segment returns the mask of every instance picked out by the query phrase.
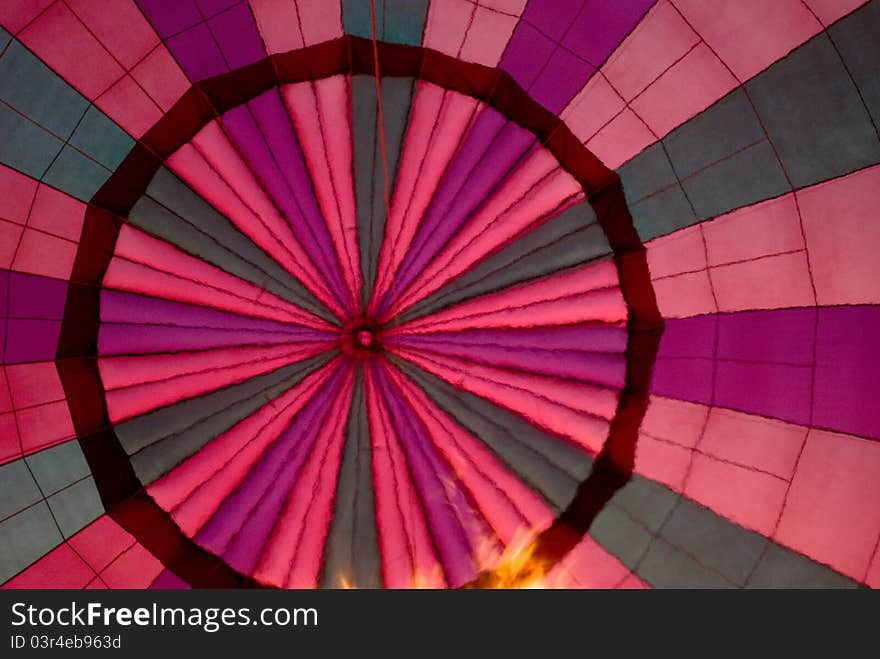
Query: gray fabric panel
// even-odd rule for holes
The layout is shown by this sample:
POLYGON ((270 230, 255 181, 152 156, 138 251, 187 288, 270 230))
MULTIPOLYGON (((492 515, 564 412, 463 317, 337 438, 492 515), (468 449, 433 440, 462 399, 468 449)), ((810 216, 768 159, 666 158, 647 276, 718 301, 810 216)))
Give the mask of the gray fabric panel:
POLYGON ((691 557, 671 545, 659 537, 651 545, 638 570, 638 575, 643 579, 656 588, 734 588, 733 584, 726 581, 719 575, 702 566, 691 557))
POLYGON ((698 560, 702 565, 719 573, 739 586, 743 586, 759 558, 768 540, 759 534, 745 530, 713 512, 683 497, 680 503, 662 529, 661 535, 672 544, 679 547, 698 560))
POLYGON ((749 581, 747 588, 857 588, 858 584, 851 579, 829 568, 779 545, 771 544, 761 560, 749 581))
POLYGON ((0 522, 0 583, 6 581, 59 545, 63 540, 45 501, 25 510, 10 518, 0 522))
MULTIPOLYGON (((375 280, 379 252, 383 238, 386 219, 386 210, 384 202, 384 174, 381 151, 382 146, 377 134, 377 105, 375 79, 364 74, 352 77, 352 92, 355 188, 357 204, 358 238, 363 279, 362 304, 371 297, 375 280)), ((414 79, 385 77, 381 82, 386 154, 389 172, 389 195, 393 192, 399 158, 411 103, 414 79)))
POLYGON ((372 474, 372 453, 363 384, 358 370, 346 431, 346 440, 334 504, 334 515, 326 545, 322 581, 322 586, 326 588, 340 587, 342 577, 357 588, 378 588, 382 586, 381 563, 375 514, 372 474))
POLYGON ((47 183, 66 192, 82 201, 86 202, 90 200, 111 175, 110 171, 96 162, 84 156, 78 151, 69 146, 65 146, 61 151, 44 175, 42 180, 47 183))
POLYGON ((4 519, 39 501, 42 497, 38 488, 26 465, 22 459, 0 465, 0 519, 4 519))
POLYGON ((493 451, 495 455, 535 491, 542 495, 557 513, 565 509, 575 494, 579 483, 585 479, 591 470, 592 460, 587 454, 541 431, 517 416, 484 399, 456 389, 448 383, 410 363, 393 357, 393 362, 408 376, 425 391, 436 404, 493 451))
POLYGON ((266 375, 260 376, 207 395, 181 402, 129 421, 115 429, 121 444, 131 457, 131 464, 140 481, 145 484, 150 483, 196 452, 218 435, 227 430, 294 385, 317 367, 327 362, 330 356, 324 355, 284 367, 266 375))
POLYGON ((89 476, 49 497, 47 500, 53 514, 64 536, 69 538, 104 513, 104 508, 93 479, 89 476))
POLYGON ((92 104, 88 109, 70 139, 70 144, 76 147, 112 171, 116 169, 134 145, 134 141, 108 117, 92 104))
POLYGON ((841 55, 863 98, 873 119, 875 127, 880 125, 880 74, 878 74, 878 64, 880 57, 880 1, 873 0, 829 28, 828 32, 841 55))
POLYGON ((332 320, 332 316, 311 294, 306 288, 258 247, 226 218, 203 200, 170 171, 163 167, 158 170, 147 190, 147 196, 141 198, 132 209, 129 218, 133 223, 230 273, 267 290, 328 320, 332 320))
MULTIPOLYGON (((658 142, 648 147, 617 170, 619 175, 630 206, 662 189, 677 184, 676 174, 665 151, 662 143, 658 142)), ((674 139, 671 133, 666 139, 674 139)))
POLYGON ((621 489, 617 491, 612 499, 612 504, 619 507, 634 519, 644 526, 652 533, 657 533, 675 506, 679 496, 666 487, 660 484, 635 474, 621 489))
POLYGON ((629 207, 634 224, 643 242, 659 236, 668 234, 696 223, 697 219, 689 201, 680 185, 675 185, 629 207))
POLYGON ((78 480, 90 475, 90 470, 78 442, 70 441, 57 446, 41 451, 26 458, 32 472, 44 495, 48 496, 78 480))
POLYGON ((771 145, 765 141, 733 156, 683 181, 683 186, 699 220, 706 220, 738 208, 781 195, 791 190, 788 182, 771 145))
POLYGON ((3 51, 9 44, 12 38, 9 32, 5 30, 1 25, 0 27, 0 51, 3 51))
POLYGON ((708 166, 756 142, 766 139, 763 129, 744 91, 740 88, 728 94, 709 108, 672 132, 663 140, 670 160, 675 171, 682 180, 695 172, 708 166))
POLYGON ((62 138, 67 139, 89 106, 89 101, 82 96, 16 40, 11 43, 0 61, 0 98, 23 114, 62 138))
POLYGON ((757 533, 745 529, 710 510, 676 494, 663 485, 635 475, 631 480, 618 491, 590 528, 590 536, 644 580, 655 587, 679 588, 729 586, 752 587, 786 587, 790 584, 802 587, 837 587, 856 585, 851 580, 820 564, 776 544, 757 533), (664 570, 663 560, 669 560, 668 569, 664 570))
POLYGON ((605 549, 620 560, 624 565, 634 570, 650 548, 653 538, 652 534, 620 508, 613 505, 608 505, 598 514, 589 529, 590 536, 605 549))
POLYGON ((36 179, 40 179, 63 147, 63 143, 38 126, 28 121, 6 105, 0 104, 0 143, 3 147, 0 151, 0 161, 36 179))
POLYGON ((745 85, 795 187, 799 188, 842 175, 880 161, 880 141, 854 85, 827 35, 822 33, 802 46, 745 85))
POLYGON ((611 250, 603 231, 596 221, 595 214, 588 202, 584 201, 569 208, 533 231, 481 262, 472 270, 457 278, 400 316, 402 322, 435 312, 443 307, 589 261, 610 254, 611 250))

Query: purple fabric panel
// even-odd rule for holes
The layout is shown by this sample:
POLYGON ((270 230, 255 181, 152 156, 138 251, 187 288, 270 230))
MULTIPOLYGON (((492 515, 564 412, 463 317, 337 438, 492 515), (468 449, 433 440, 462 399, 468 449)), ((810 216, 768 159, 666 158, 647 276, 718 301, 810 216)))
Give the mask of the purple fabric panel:
POLYGON ((384 369, 374 369, 375 381, 392 418, 429 527, 450 585, 456 587, 468 582, 477 576, 471 561, 472 549, 462 523, 468 524, 468 528, 477 529, 481 522, 474 513, 461 488, 452 488, 450 493, 442 483, 455 483, 457 479, 449 467, 437 453, 424 428, 411 409, 389 382, 384 369))
POLYGON ((10 364, 37 361, 43 361, 54 360, 61 327, 61 320, 33 320, 9 319, 7 327, 6 344, 4 363, 10 364))
POLYGON ((247 2, 242 2, 233 8, 221 13, 207 21, 208 25, 221 49, 230 69, 234 70, 260 60, 266 57, 266 51, 257 29, 255 21, 247 2))
POLYGON ((524 21, 520 20, 502 56, 499 67, 510 74, 522 88, 529 89, 544 68, 546 63, 556 48, 556 44, 546 36, 524 21))
POLYGON ((661 357, 698 357, 712 360, 714 353, 716 328, 718 324, 718 320, 713 314, 680 319, 667 319, 658 354, 661 357))
POLYGON ((532 97, 555 114, 562 110, 637 24, 656 0, 530 0, 502 57, 500 68, 510 73, 523 88, 528 89, 532 97))
POLYGON ((319 340, 318 335, 310 335, 307 329, 301 329, 295 334, 284 332, 262 332, 243 330, 228 331, 219 329, 170 327, 157 325, 102 324, 100 331, 98 345, 100 355, 111 355, 192 351, 235 346, 291 344, 319 340))
POLYGON ((9 277, 8 308, 8 314, 12 318, 51 319, 61 319, 63 315, 67 292, 67 281, 17 272, 12 272, 9 277))
MULTIPOLYGON (((401 337, 396 343, 445 355, 465 358, 474 362, 598 384, 618 388, 623 386, 625 378, 625 360, 622 353, 623 346, 615 353, 592 351, 581 346, 587 341, 577 341, 578 333, 589 340, 589 330, 584 329, 577 333, 569 332, 565 341, 553 336, 553 330, 525 332, 513 337, 506 336, 506 332, 483 332, 476 337, 471 333, 440 334, 433 336, 413 335, 401 337)), ((594 329, 597 334, 602 330, 594 329)))
POLYGON ((596 71, 594 67, 567 51, 559 48, 551 57, 550 61, 544 71, 532 85, 528 91, 530 95, 552 112, 557 114, 563 110, 571 100, 583 87, 596 71))
POLYGON ((0 346, 5 346, 2 362, 8 364, 54 360, 66 301, 67 282, 41 276, 3 270, 0 275, 0 324, 4 325, 0 330, 0 346))
POLYGON ((652 394, 680 400, 710 404, 712 400, 712 390, 713 364, 710 358, 666 358, 658 357, 654 367, 651 389, 652 394))
POLYGON ((160 37, 165 38, 182 31, 200 22, 202 18, 195 4, 190 0, 136 0, 146 18, 152 25, 160 37))
POLYGON ((245 573, 252 572, 268 540, 300 471, 314 444, 321 424, 341 383, 344 370, 338 367, 335 372, 295 417, 291 424, 262 455, 240 485, 224 502, 215 514, 196 535, 196 540, 209 550, 223 556, 229 565, 245 573))
POLYGON ((233 6, 233 5, 246 3, 246 0, 195 0, 195 2, 204 17, 212 16, 233 6))
MULTIPOLYGON (((167 324, 189 327, 205 327, 259 331, 298 332, 300 327, 292 324, 264 319, 243 316, 210 308, 125 292, 106 289, 101 290, 101 304, 100 311, 102 323, 167 324)), ((312 332, 317 335, 317 331, 312 332)))
POLYGON ((815 337, 816 310, 811 308, 746 312, 721 315, 719 321, 718 358, 754 362, 767 362, 798 365, 811 365, 813 361, 813 352, 815 337))
POLYGON ((513 349, 497 346, 477 346, 435 345, 430 350, 444 355, 460 357, 474 362, 491 366, 531 372, 561 378, 587 382, 609 387, 622 388, 625 378, 625 358, 621 355, 560 350, 525 349, 513 349))
POLYGON ((12 273, 8 270, 0 269, 0 317, 6 318, 8 311, 7 304, 8 306, 9 283, 10 277, 12 273))
POLYGON ((717 362, 715 405, 804 425, 809 425, 812 371, 810 366, 795 366, 767 363, 748 363, 721 361, 717 362))
POLYGON ((344 304, 348 299, 329 233, 320 212, 300 148, 289 125, 289 119, 280 117, 281 108, 277 90, 271 90, 247 105, 236 108, 224 114, 220 120, 236 148, 291 226, 295 236, 338 300, 344 304), (260 129, 266 130, 267 139, 278 140, 271 150, 260 129), (247 108, 253 108, 261 122, 260 128, 247 108), (275 97, 277 111, 266 109, 275 104, 272 100, 262 100, 271 96, 275 97), (282 161, 276 161, 275 152, 282 154, 282 161))
POLYGON ((880 346, 880 307, 874 306, 820 308, 816 351, 815 398, 813 422, 816 426, 874 438, 880 438, 880 346))
POLYGON ((621 327, 594 325, 544 328, 529 328, 502 330, 477 330, 418 335, 406 334, 399 336, 399 342, 417 346, 429 346, 439 344, 453 344, 476 347, 494 344, 521 349, 540 348, 548 350, 572 350, 598 352, 623 353, 627 344, 627 330, 621 327))
POLYGON ((579 15, 563 40, 564 46, 594 66, 601 66, 632 30, 657 0, 587 0, 583 10, 579 15))
MULTIPOLYGON (((529 0, 522 15, 520 26, 527 22, 555 41, 560 41, 574 19, 582 12, 586 0, 529 0)), ((620 0, 611 0, 621 5, 620 0)))
POLYGON ((144 14, 159 34, 166 42, 170 51, 191 80, 198 81, 254 62, 265 57, 265 50, 248 3, 242 0, 233 6, 228 0, 199 1, 198 7, 189 0, 138 0, 144 14))
POLYGON ((204 24, 199 24, 165 41, 170 51, 190 80, 198 81, 224 73, 229 70, 217 45, 208 27, 204 24))
POLYGON ((717 322, 715 316, 699 316, 690 318, 667 320, 653 372, 651 391, 654 394, 677 399, 709 404, 712 399, 712 377, 713 369, 712 360, 714 351, 717 322))
POLYGON ((149 589, 174 590, 192 589, 190 585, 172 572, 166 569, 154 580, 149 589))
POLYGON ((386 303, 404 292, 449 240, 466 222, 468 218, 486 198, 512 167, 537 141, 532 134, 509 122, 493 109, 487 108, 480 115, 456 156, 443 176, 424 218, 400 267, 386 303))

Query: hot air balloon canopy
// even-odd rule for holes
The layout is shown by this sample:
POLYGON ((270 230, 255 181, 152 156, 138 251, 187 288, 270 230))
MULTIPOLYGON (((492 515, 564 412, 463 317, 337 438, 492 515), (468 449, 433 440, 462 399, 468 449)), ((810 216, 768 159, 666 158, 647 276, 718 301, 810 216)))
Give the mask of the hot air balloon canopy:
POLYGON ((377 587, 760 588, 880 586, 880 346, 880 220, 880 0, 113 0, 8 0, 0 4, 0 578, 7 588, 377 587))

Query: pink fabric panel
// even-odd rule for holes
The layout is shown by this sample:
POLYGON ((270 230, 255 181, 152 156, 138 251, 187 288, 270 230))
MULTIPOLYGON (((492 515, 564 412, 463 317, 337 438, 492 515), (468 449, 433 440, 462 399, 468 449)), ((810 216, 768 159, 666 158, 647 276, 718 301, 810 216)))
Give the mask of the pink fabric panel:
POLYGON ((116 245, 116 253, 109 266, 104 279, 104 286, 223 309, 244 315, 255 315, 259 317, 300 323, 310 327, 328 329, 327 323, 298 307, 196 258, 188 255, 172 245, 125 225, 121 230, 116 245), (140 265, 145 260, 149 265, 140 265))
POLYGON ((589 385, 561 381, 533 375, 522 375, 511 372, 434 356, 429 357, 413 351, 399 349, 399 355, 461 388, 520 414, 529 409, 529 421, 537 426, 568 439, 575 445, 594 454, 599 452, 607 437, 608 420, 616 407, 618 392, 589 385))
POLYGON ((775 0, 769 3, 762 0, 739 0, 732 2, 725 0, 674 0, 674 3, 694 28, 742 82, 749 79, 819 32, 823 27, 801 0, 775 0))
POLYGON ((687 448, 694 448, 699 441, 706 423, 708 408, 702 405, 655 396, 651 396, 648 407, 641 428, 643 433, 652 437, 676 443, 687 448))
POLYGON ((628 582, 629 587, 646 587, 643 582, 615 557, 610 554, 588 535, 587 535, 564 559, 547 574, 545 581, 549 587, 604 589, 620 587, 624 582, 628 582))
POLYGON ((692 226, 652 240, 646 244, 648 264, 652 279, 657 279, 673 275, 698 271, 706 269, 706 250, 703 239, 701 226, 692 226))
POLYGON ((343 35, 340 0, 296 0, 305 46, 310 45, 338 38, 343 35))
POLYGON ((341 387, 331 409, 318 432, 314 447, 301 470, 265 547, 254 574, 258 579, 292 588, 316 588, 320 575, 321 559, 327 532, 333 516, 332 505, 345 436, 344 429, 351 401, 353 378, 350 369, 345 382, 341 387))
POLYGON ((700 44, 665 72, 649 87, 630 104, 632 108, 658 137, 662 137, 719 99, 738 85, 737 81, 705 44, 700 44))
POLYGON ((11 168, 0 164, 0 218, 18 224, 25 224, 39 183, 33 179, 11 168))
POLYGON ((365 369, 365 388, 372 446, 376 515, 381 553, 384 584, 388 588, 444 587, 445 581, 423 514, 415 514, 404 520, 400 511, 420 511, 421 505, 406 466, 406 461, 387 411, 375 387, 371 370, 365 369))
POLYGON ((625 103, 608 81, 605 75, 594 75, 584 87, 569 104, 560 116, 569 128, 578 138, 582 143, 586 143, 595 136, 598 131, 615 117, 624 109, 625 103))
POLYGON ((74 438, 75 432, 66 401, 63 400, 44 404, 16 411, 15 415, 23 454, 27 455, 74 438))
POLYGON ((166 113, 187 90, 190 86, 190 82, 163 44, 155 48, 152 52, 131 70, 131 76, 150 96, 160 107, 166 113))
POLYGON ((325 382, 337 364, 335 363, 313 373, 273 401, 220 435, 146 489, 164 510, 170 511, 175 521, 188 536, 194 536, 250 471, 262 453, 290 424, 293 418, 325 382))
POLYGON ((53 0, 6 0, 0 4, 0 23, 11 33, 15 35, 43 11, 53 3, 53 0))
POLYGON ((806 428, 777 420, 720 408, 712 408, 700 447, 701 451, 720 460, 738 464, 790 481, 795 473, 795 467, 807 434, 806 428))
MULTIPOLYGON (((162 94, 154 94, 140 77, 141 73, 149 68, 151 55, 165 50, 157 35, 133 2, 124 0, 109 5, 91 0, 76 0, 69 3, 57 2, 33 21, 17 36, 53 69, 91 100, 118 124, 133 136, 139 137, 161 116, 162 94), (126 30, 121 31, 116 27, 121 24, 126 24, 126 30)), ((182 74, 173 62, 169 67, 167 61, 161 72, 167 79, 157 83, 163 87, 178 86, 182 74)), ((173 96, 175 101, 184 90, 179 88, 173 96)))
MULTIPOLYGON (((415 320, 403 326, 406 332, 442 331, 497 326, 513 327, 534 326, 534 317, 541 317, 542 325, 549 326, 597 320, 614 323, 626 318, 626 308, 617 285, 617 268, 609 261, 582 266, 554 276, 513 286, 500 292, 467 301, 426 317, 415 320)), ((391 329, 389 333, 397 333, 398 329, 391 329)))
POLYGON ((300 30, 298 29, 299 19, 295 0, 249 0, 250 7, 255 19, 258 30, 269 54, 282 53, 292 50, 302 48, 304 44, 300 30))
POLYGON ((144 589, 149 587, 153 581, 164 569, 162 563, 146 549, 137 543, 129 549, 102 572, 101 579, 110 589, 144 589))
POLYGON ((660 312, 664 318, 678 318, 713 313, 718 310, 713 298, 712 287, 707 270, 673 276, 652 281, 660 312))
MULTIPOLYGON (((515 15, 506 14, 497 12, 483 6, 478 6, 471 20, 471 24, 459 53, 459 58, 465 61, 471 61, 487 66, 493 67, 497 66, 518 22, 521 9, 517 9, 515 15)), ((480 5, 489 4, 484 2, 480 5)))
POLYGON ((630 109, 626 108, 600 130, 586 144, 587 148, 591 150, 609 169, 615 169, 639 153, 645 148, 657 141, 657 136, 646 122, 630 109))
POLYGON ((459 426, 445 413, 436 406, 421 390, 399 374, 396 369, 389 372, 424 424, 438 450, 442 453, 462 482, 468 489, 476 504, 502 542, 507 546, 520 537, 524 529, 534 529, 540 531, 550 526, 553 520, 553 514, 544 501, 507 469, 483 443, 459 426))
POLYGON ((880 246, 880 224, 877 220, 877 209, 880 204, 880 166, 876 166, 797 192, 808 246, 810 266, 815 278, 818 304, 825 305, 879 303, 880 299, 880 278, 876 269, 877 251, 880 246))
POLYGON ((768 536, 773 533, 784 504, 789 485, 787 481, 775 476, 703 455, 696 454, 684 490, 686 496, 714 510, 736 524, 768 536))
POLYGON ((482 259, 508 243, 540 218, 547 216, 565 200, 576 197, 582 190, 578 182, 569 174, 561 169, 553 156, 541 148, 509 175, 425 269, 392 309, 399 311, 406 308, 440 288, 444 284, 467 270, 482 259))
POLYGON ((70 277, 76 253, 76 243, 42 233, 26 227, 22 234, 15 257, 11 265, 11 270, 66 280, 70 277))
POLYGON ((174 153, 168 161, 170 167, 239 228, 289 272, 298 279, 323 303, 340 314, 345 313, 327 288, 323 280, 315 276, 308 257, 293 235, 289 225, 266 197, 250 170, 246 168, 213 121, 201 131, 194 143, 189 143, 174 153), (248 205, 244 198, 255 200, 253 206, 248 205), (207 145, 204 152, 196 144, 207 145))
POLYGON ((648 13, 602 67, 602 72, 627 103, 645 89, 668 68, 685 55, 700 41, 700 37, 696 34, 668 0, 660 0, 648 13))
POLYGON ((736 210, 702 225, 705 237, 710 266, 754 259, 758 257, 803 250, 805 246, 801 231, 797 205, 792 193, 754 205, 736 210), (743 240, 743 236, 748 236, 748 240, 743 240))
POLYGON ((63 543, 19 574, 3 584, 2 589, 82 589, 95 577, 95 573, 89 567, 70 547, 67 543, 63 543))
POLYGON ((813 11, 821 22, 827 26, 865 4, 868 0, 804 0, 805 4, 813 11))
POLYGON ((431 83, 419 83, 413 102, 413 109, 407 130, 391 204, 391 210, 386 223, 385 236, 395 236, 395 240, 384 240, 380 252, 378 274, 372 302, 380 300, 392 282, 392 278, 408 249, 446 167, 451 160, 478 106, 477 101, 457 93, 447 92, 431 83))
MULTIPOLYGON (((101 359, 99 365, 105 385, 108 389, 106 396, 109 418, 115 423, 147 412, 158 407, 215 390, 282 367, 291 363, 309 358, 326 350, 327 346, 313 344, 301 347, 281 346, 253 351, 262 356, 258 359, 210 369, 185 372, 171 379, 148 382, 110 390, 113 379, 103 374, 115 375, 110 369, 118 359, 138 361, 141 368, 149 368, 154 361, 161 361, 162 356, 150 355, 139 357, 118 357, 101 359)), ((222 350, 216 352, 237 352, 240 358, 251 352, 242 348, 230 351, 222 350)), ((179 355, 173 355, 184 369, 191 359, 185 359, 179 355)))
POLYGON ((311 176, 317 198, 331 236, 353 303, 357 298, 361 283, 361 273, 359 251, 356 241, 357 227, 354 195, 352 141, 350 120, 348 116, 350 101, 348 78, 344 76, 336 76, 313 83, 300 83, 284 86, 282 93, 294 123, 311 176))
POLYGON ((429 6, 422 43, 426 47, 446 54, 452 57, 457 57, 477 5, 467 0, 433 0, 429 6))
POLYGON ((111 4, 100 0, 65 0, 68 6, 96 37, 114 58, 118 60, 124 68, 131 69, 161 43, 160 39, 142 13, 134 0, 115 0, 111 4))
POLYGON ((796 253, 766 257, 746 262, 714 268, 711 272, 712 280, 720 311, 729 312, 750 309, 773 309, 789 307, 814 306, 815 302, 810 282, 810 275, 805 254, 796 253))
POLYGON ((65 399, 65 395, 58 374, 55 362, 40 362, 5 366, 6 375, 13 408, 19 409, 65 399))
POLYGON ((880 444, 852 436, 817 430, 810 430, 792 485, 775 539, 859 581, 865 580, 880 533, 880 508, 875 504, 880 498, 880 444))

